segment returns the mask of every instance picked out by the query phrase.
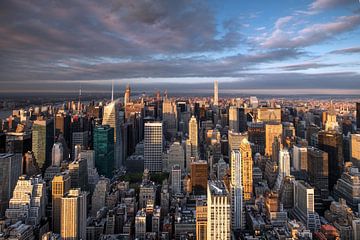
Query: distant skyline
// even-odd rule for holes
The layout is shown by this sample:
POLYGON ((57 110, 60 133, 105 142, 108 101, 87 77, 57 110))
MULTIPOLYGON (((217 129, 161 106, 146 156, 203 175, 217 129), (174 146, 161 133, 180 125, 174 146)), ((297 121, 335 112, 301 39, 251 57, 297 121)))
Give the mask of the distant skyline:
POLYGON ((150 1, 146 0, 120 1, 116 0, 106 1, 39 1, 4 0, 0 2, 0 92, 76 92, 81 85, 84 91, 106 91, 111 85, 111 80, 116 80, 115 85, 125 91, 126 82, 141 90, 166 89, 170 91, 207 91, 213 88, 213 80, 219 80, 219 92, 238 92, 279 94, 285 91, 291 94, 360 94, 360 4, 358 0, 290 0, 265 2, 261 0, 206 1, 176 0, 150 1))

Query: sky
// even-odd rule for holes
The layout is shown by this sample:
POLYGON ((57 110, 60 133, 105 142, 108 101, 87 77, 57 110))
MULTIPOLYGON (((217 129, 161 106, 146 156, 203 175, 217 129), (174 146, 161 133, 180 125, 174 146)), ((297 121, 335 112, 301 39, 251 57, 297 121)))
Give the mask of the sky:
POLYGON ((218 79, 220 91, 238 92, 285 92, 290 94, 303 93, 360 94, 360 0, 223 0, 200 1, 182 0, 109 0, 105 1, 91 0, 34 0, 30 1, 16 0, 1 0, 0 5, 0 92, 64 92, 77 91, 81 87, 85 91, 107 91, 113 79, 118 89, 124 89, 126 84, 130 83, 133 89, 150 90, 166 88, 170 91, 198 91, 212 88, 212 82, 218 79))

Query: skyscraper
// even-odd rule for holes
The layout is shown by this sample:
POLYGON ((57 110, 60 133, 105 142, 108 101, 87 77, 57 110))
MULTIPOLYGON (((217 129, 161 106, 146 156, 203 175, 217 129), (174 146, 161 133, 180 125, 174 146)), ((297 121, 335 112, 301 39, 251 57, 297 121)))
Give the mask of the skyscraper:
POLYGON ((63 160, 63 147, 61 143, 57 142, 58 143, 54 143, 52 150, 52 166, 60 166, 60 165, 63 160))
POLYGON ((196 116, 192 116, 189 122, 189 138, 191 146, 191 157, 196 157, 194 158, 198 159, 198 126, 197 121, 195 117, 196 116))
POLYGON ((129 102, 130 104, 131 99, 130 101, 131 94, 131 91, 130 86, 131 85, 127 84, 124 96, 124 106, 126 106, 129 102))
POLYGON ((360 131, 360 102, 356 103, 356 121, 357 131, 360 131))
POLYGON ((237 107, 235 106, 230 106, 229 111, 229 130, 233 131, 234 132, 239 132, 239 111, 237 107))
POLYGON ((87 192, 83 192, 79 189, 70 189, 68 194, 61 198, 61 235, 62 239, 67 240, 82 239, 86 239, 86 226, 87 210, 87 206, 86 202, 87 192))
POLYGON ((207 239, 218 240, 231 240, 231 205, 230 201, 229 194, 223 181, 208 181, 207 190, 207 239))
POLYGON ((337 181, 340 177, 343 169, 344 158, 343 153, 343 135, 335 131, 320 131, 318 134, 318 148, 328 153, 329 167, 329 190, 331 191, 333 187, 337 181))
POLYGON ((290 155, 288 150, 287 149, 284 149, 280 150, 278 154, 279 154, 279 174, 283 175, 282 176, 282 178, 284 178, 291 175, 290 172, 290 155))
POLYGON ((324 199, 328 197, 329 191, 329 178, 328 157, 328 153, 325 152, 317 148, 313 147, 308 147, 307 153, 308 165, 308 171, 309 182, 311 185, 315 187, 316 192, 324 198, 324 199))
POLYGON ((192 189, 196 191, 198 190, 202 191, 203 189, 204 193, 206 190, 208 178, 208 163, 204 160, 198 160, 191 163, 191 170, 190 172, 192 189))
POLYGON ((144 136, 144 169, 148 169, 151 172, 161 172, 162 170, 162 163, 163 141, 163 127, 161 122, 152 122, 154 123, 147 122, 149 123, 145 123, 144 136))
POLYGON ((32 130, 32 150, 39 166, 41 168, 44 170, 51 165, 51 161, 52 149, 54 141, 54 123, 53 119, 39 119, 34 122, 32 130))
POLYGON ((170 139, 176 135, 177 131, 177 118, 178 120, 177 113, 177 109, 176 104, 175 102, 168 99, 164 99, 162 107, 162 111, 164 130, 168 139, 170 139))
POLYGON ((242 173, 242 163, 241 154, 239 150, 233 150, 231 153, 231 160, 230 158, 231 164, 231 177, 230 181, 231 197, 231 223, 232 229, 241 229, 243 226, 244 221, 243 212, 244 207, 243 204, 243 196, 242 173))
POLYGON ((6 211, 6 218, 13 224, 19 221, 24 221, 25 224, 32 225, 38 225, 43 217, 45 217, 46 201, 46 188, 45 181, 39 176, 29 178, 24 175, 19 177, 11 199, 10 198, 9 207, 6 211))
POLYGON ((196 240, 207 240, 207 206, 202 200, 200 205, 197 202, 196 211, 196 240))
POLYGON ((243 197, 244 201, 247 201, 251 199, 253 194, 253 163, 251 146, 249 141, 245 138, 246 139, 243 139, 240 145, 241 160, 242 162, 241 166, 242 168, 242 180, 243 192, 244 196, 243 197))
POLYGON ((0 153, 0 193, 1 191, 0 198, 0 216, 3 216, 8 205, 10 198, 12 197, 13 191, 17 183, 17 181, 22 172, 22 159, 21 154, 16 154, 0 153))
POLYGON ((68 173, 64 172, 55 176, 54 177, 51 184, 52 190, 52 229, 54 233, 60 233, 61 208, 61 198, 65 196, 68 192, 70 189, 71 185, 70 180, 71 182, 70 177, 68 173))
POLYGON ((181 170, 179 165, 175 165, 172 167, 171 174, 171 181, 172 193, 175 194, 181 193, 181 170))
POLYGON ((318 230, 320 223, 319 217, 316 213, 314 209, 314 190, 310 185, 303 181, 299 180, 300 181, 294 181, 294 214, 298 220, 299 220, 304 223, 307 227, 309 230, 314 231, 318 230))
POLYGON ((360 134, 351 134, 350 151, 350 159, 354 166, 360 168, 360 134))
POLYGON ((281 140, 282 138, 282 124, 280 123, 269 123, 265 125, 265 154, 268 154, 266 155, 271 156, 272 154, 272 147, 275 137, 279 137, 279 135, 281 140))
POLYGON ((117 168, 121 166, 122 164, 122 153, 121 148, 122 150, 121 131, 121 123, 119 115, 118 103, 118 99, 110 103, 104 107, 102 125, 108 125, 115 130, 113 130, 114 156, 114 164, 117 168))
POLYGON ((218 106, 218 82, 216 79, 214 82, 214 106, 218 106))
POLYGON ((102 125, 96 127, 93 134, 94 136, 93 144, 94 142, 95 160, 95 165, 98 170, 100 174, 110 177, 112 176, 112 172, 114 169, 114 140, 113 142, 114 129, 108 125, 102 125))
POLYGON ((299 145, 294 145, 293 148, 293 166, 294 170, 299 171, 303 170, 307 171, 308 169, 307 149, 306 147, 298 146, 299 145))

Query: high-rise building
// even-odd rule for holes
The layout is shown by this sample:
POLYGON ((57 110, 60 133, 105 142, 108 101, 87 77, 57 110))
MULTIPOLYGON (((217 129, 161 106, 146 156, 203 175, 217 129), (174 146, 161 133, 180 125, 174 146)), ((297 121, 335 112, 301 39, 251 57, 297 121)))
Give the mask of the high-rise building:
POLYGON ((294 145, 293 148, 293 166, 294 170, 299 171, 303 170, 306 171, 308 170, 308 165, 307 152, 307 148, 302 146, 294 145))
POLYGON ((43 216, 45 218, 46 201, 46 188, 45 181, 39 176, 29 178, 25 176, 20 176, 18 180, 11 199, 10 198, 9 207, 6 211, 5 215, 12 225, 13 224, 19 221, 22 221, 26 224, 35 226, 39 224, 43 216))
POLYGON ((66 172, 63 173, 59 174, 54 176, 54 177, 51 184, 52 190, 52 230, 55 234, 56 233, 60 234, 61 212, 61 199, 69 192, 71 185, 70 175, 66 172))
POLYGON ((151 122, 153 123, 147 122, 149 123, 145 123, 144 136, 144 169, 148 169, 151 172, 161 172, 162 170, 162 165, 163 143, 163 126, 161 122, 151 122))
POLYGON ((52 149, 54 141, 54 123, 53 119, 41 119, 34 121, 32 131, 32 150, 39 166, 43 170, 44 170, 51 165, 52 149))
POLYGON ((94 129, 93 138, 94 136, 93 144, 94 142, 95 160, 95 165, 100 175, 104 175, 108 177, 112 177, 112 172, 115 166, 114 161, 114 140, 113 142, 114 129, 108 125, 101 125, 103 126, 98 126, 94 129))
POLYGON ((196 240, 207 240, 207 205, 203 203, 203 201, 200 202, 203 204, 197 204, 196 209, 196 240))
POLYGON ((195 159, 198 159, 198 126, 197 121, 195 117, 196 116, 192 116, 189 122, 189 141, 191 145, 191 157, 195 157, 195 159))
POLYGON ((146 231, 146 214, 145 209, 139 209, 135 217, 135 238, 140 239, 145 239, 146 231))
POLYGON ((32 147, 32 135, 30 131, 27 131, 23 132, 6 132, 5 137, 5 151, 2 152, 15 153, 19 153, 23 154, 29 151, 31 151, 32 147))
POLYGON ((54 143, 52 150, 52 166, 60 166, 60 165, 63 160, 63 147, 61 143, 57 142, 58 143, 54 143))
POLYGON ((96 217, 97 212, 106 205, 106 198, 110 189, 110 180, 107 178, 103 177, 99 179, 99 180, 95 187, 92 197, 91 214, 94 217, 96 217))
POLYGON ((231 240, 231 205, 230 201, 229 194, 223 181, 208 181, 207 192, 207 239, 220 240, 231 240))
POLYGON ((288 150, 287 149, 283 149, 281 150, 280 150, 278 154, 279 154, 279 174, 283 176, 281 177, 284 178, 291 175, 290 172, 290 155, 288 150))
POLYGON ((329 171, 329 190, 331 191, 334 186, 341 175, 344 162, 343 149, 343 135, 335 131, 320 131, 318 135, 318 148, 328 153, 329 171))
POLYGON ((356 103, 356 122, 357 130, 360 131, 360 102, 356 103))
POLYGON ((185 154, 183 146, 178 142, 175 142, 171 144, 169 149, 167 153, 165 154, 166 156, 166 167, 164 167, 169 173, 174 165, 178 165, 183 172, 185 168, 185 154))
POLYGON ((8 205, 10 198, 12 197, 13 191, 17 183, 17 181, 22 172, 22 158, 21 154, 0 153, 0 184, 1 182, 0 190, 1 194, 0 195, 0 216, 4 216, 5 211, 8 205))
POLYGON ((243 193, 243 197, 244 201, 248 201, 252 198, 253 194, 253 163, 251 146, 249 141, 245 138, 246 139, 243 139, 240 145, 241 160, 242 162, 241 166, 242 168, 242 179, 243 193))
POLYGON ((115 130, 113 130, 113 134, 114 162, 114 167, 120 167, 123 163, 122 158, 121 160, 122 153, 121 148, 122 150, 121 131, 121 120, 119 114, 118 104, 118 100, 115 100, 110 103, 104 107, 102 125, 108 125, 115 130))
POLYGON ((68 194, 61 198, 61 235, 62 239, 66 240, 81 239, 86 239, 86 230, 87 208, 87 192, 83 192, 79 189, 70 189, 68 194))
POLYGON ((324 198, 324 199, 328 197, 329 191, 329 178, 328 157, 328 153, 314 147, 308 147, 307 152, 308 166, 308 170, 309 182, 311 185, 315 187, 315 191, 324 198))
POLYGON ((259 108, 257 108, 257 122, 272 123, 281 123, 281 108, 263 107, 259 108))
POLYGON ((172 167, 171 174, 171 181, 172 193, 175 194, 181 193, 181 170, 179 165, 175 165, 172 167))
POLYGON ((244 206, 243 202, 244 202, 243 194, 242 167, 242 163, 241 154, 239 150, 233 150, 231 153, 231 177, 230 181, 231 197, 231 226, 234 230, 238 229, 242 229, 244 225, 244 215, 243 217, 244 210, 244 206))
POLYGON ((88 190, 88 171, 86 159, 77 159, 69 164, 68 166, 69 172, 71 179, 71 188, 80 188, 83 190, 88 190))
POLYGON ((314 209, 315 202, 314 204, 314 189, 310 185, 303 181, 299 180, 300 181, 294 181, 294 207, 293 211, 296 218, 305 224, 310 231, 315 231, 319 229, 320 222, 319 217, 314 209))
POLYGON ((192 189, 195 190, 206 191, 207 184, 208 180, 208 163, 204 160, 199 160, 191 163, 191 170, 190 172, 192 189))
POLYGON ((229 130, 228 133, 228 143, 229 157, 231 153, 231 152, 235 150, 239 150, 240 149, 240 145, 243 139, 249 138, 248 137, 247 133, 239 133, 229 130))
POLYGON ((329 112, 328 111, 325 125, 325 131, 337 131, 339 129, 339 125, 337 121, 337 116, 335 110, 333 106, 332 102, 331 100, 331 104, 329 112))
POLYGON ((131 89, 129 84, 127 84, 124 96, 124 106, 126 106, 129 102, 130 104, 131 98, 130 100, 131 94, 131 89))
POLYGON ((341 176, 340 180, 339 178, 333 190, 333 195, 334 195, 336 199, 341 198, 345 199, 347 204, 354 210, 358 211, 360 202, 360 173, 358 168, 354 167, 348 167, 350 168, 345 168, 345 170, 341 176))
POLYGON ((234 132, 239 132, 239 109, 235 106, 230 106, 229 111, 229 130, 233 131, 234 132))
POLYGON ((280 137, 281 140, 282 138, 282 124, 280 123, 269 123, 265 125, 265 154, 268 154, 266 155, 271 156, 272 154, 272 147, 275 137, 280 137))
POLYGON ((256 123, 250 122, 246 125, 248 125, 248 138, 251 143, 253 143, 252 148, 252 149, 254 153, 259 153, 262 155, 266 154, 265 153, 265 124, 260 122, 261 123, 256 123))
POLYGON ((177 119, 178 119, 177 112, 176 102, 172 101, 168 99, 165 99, 163 102, 162 109, 162 113, 163 119, 162 117, 163 122, 164 132, 165 132, 168 139, 172 139, 171 138, 176 136, 177 130, 177 124, 178 126, 177 119))
MULTIPOLYGON (((353 165, 359 168, 360 168, 360 134, 351 134, 350 151, 350 158, 353 165)), ((359 104, 360 106, 360 103, 359 104)))
POLYGON ((214 106, 218 106, 218 82, 216 79, 214 82, 214 106))
POLYGON ((34 155, 33 152, 29 151, 30 152, 25 153, 23 159, 23 174, 24 174, 30 177, 41 173, 41 172, 38 166, 34 155))

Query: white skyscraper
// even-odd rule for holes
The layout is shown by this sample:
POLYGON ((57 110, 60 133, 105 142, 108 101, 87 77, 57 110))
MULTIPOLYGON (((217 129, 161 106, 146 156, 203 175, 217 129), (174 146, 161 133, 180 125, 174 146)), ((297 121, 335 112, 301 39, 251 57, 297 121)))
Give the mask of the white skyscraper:
POLYGON ((243 197, 242 174, 242 166, 241 154, 239 150, 235 150, 231 152, 231 177, 230 181, 231 197, 231 221, 232 229, 241 229, 243 226, 244 219, 243 212, 243 197))
POLYGON ((160 122, 154 122, 152 123, 145 123, 144 136, 144 168, 149 170, 151 172, 161 172, 162 170, 162 163, 163 141, 163 134, 162 123, 160 122))
POLYGON ((60 165, 63 160, 63 147, 61 143, 57 142, 58 143, 54 143, 52 150, 52 166, 60 166, 60 165))
POLYGON ((290 176, 290 155, 288 150, 287 149, 283 149, 279 151, 279 174, 283 175, 282 176, 282 178, 285 178, 285 176, 290 176))
POLYGON ((208 181, 207 190, 207 238, 214 240, 231 240, 231 206, 229 196, 229 194, 223 181, 208 181))
POLYGON ((218 82, 216 79, 214 82, 214 106, 218 106, 218 82))

